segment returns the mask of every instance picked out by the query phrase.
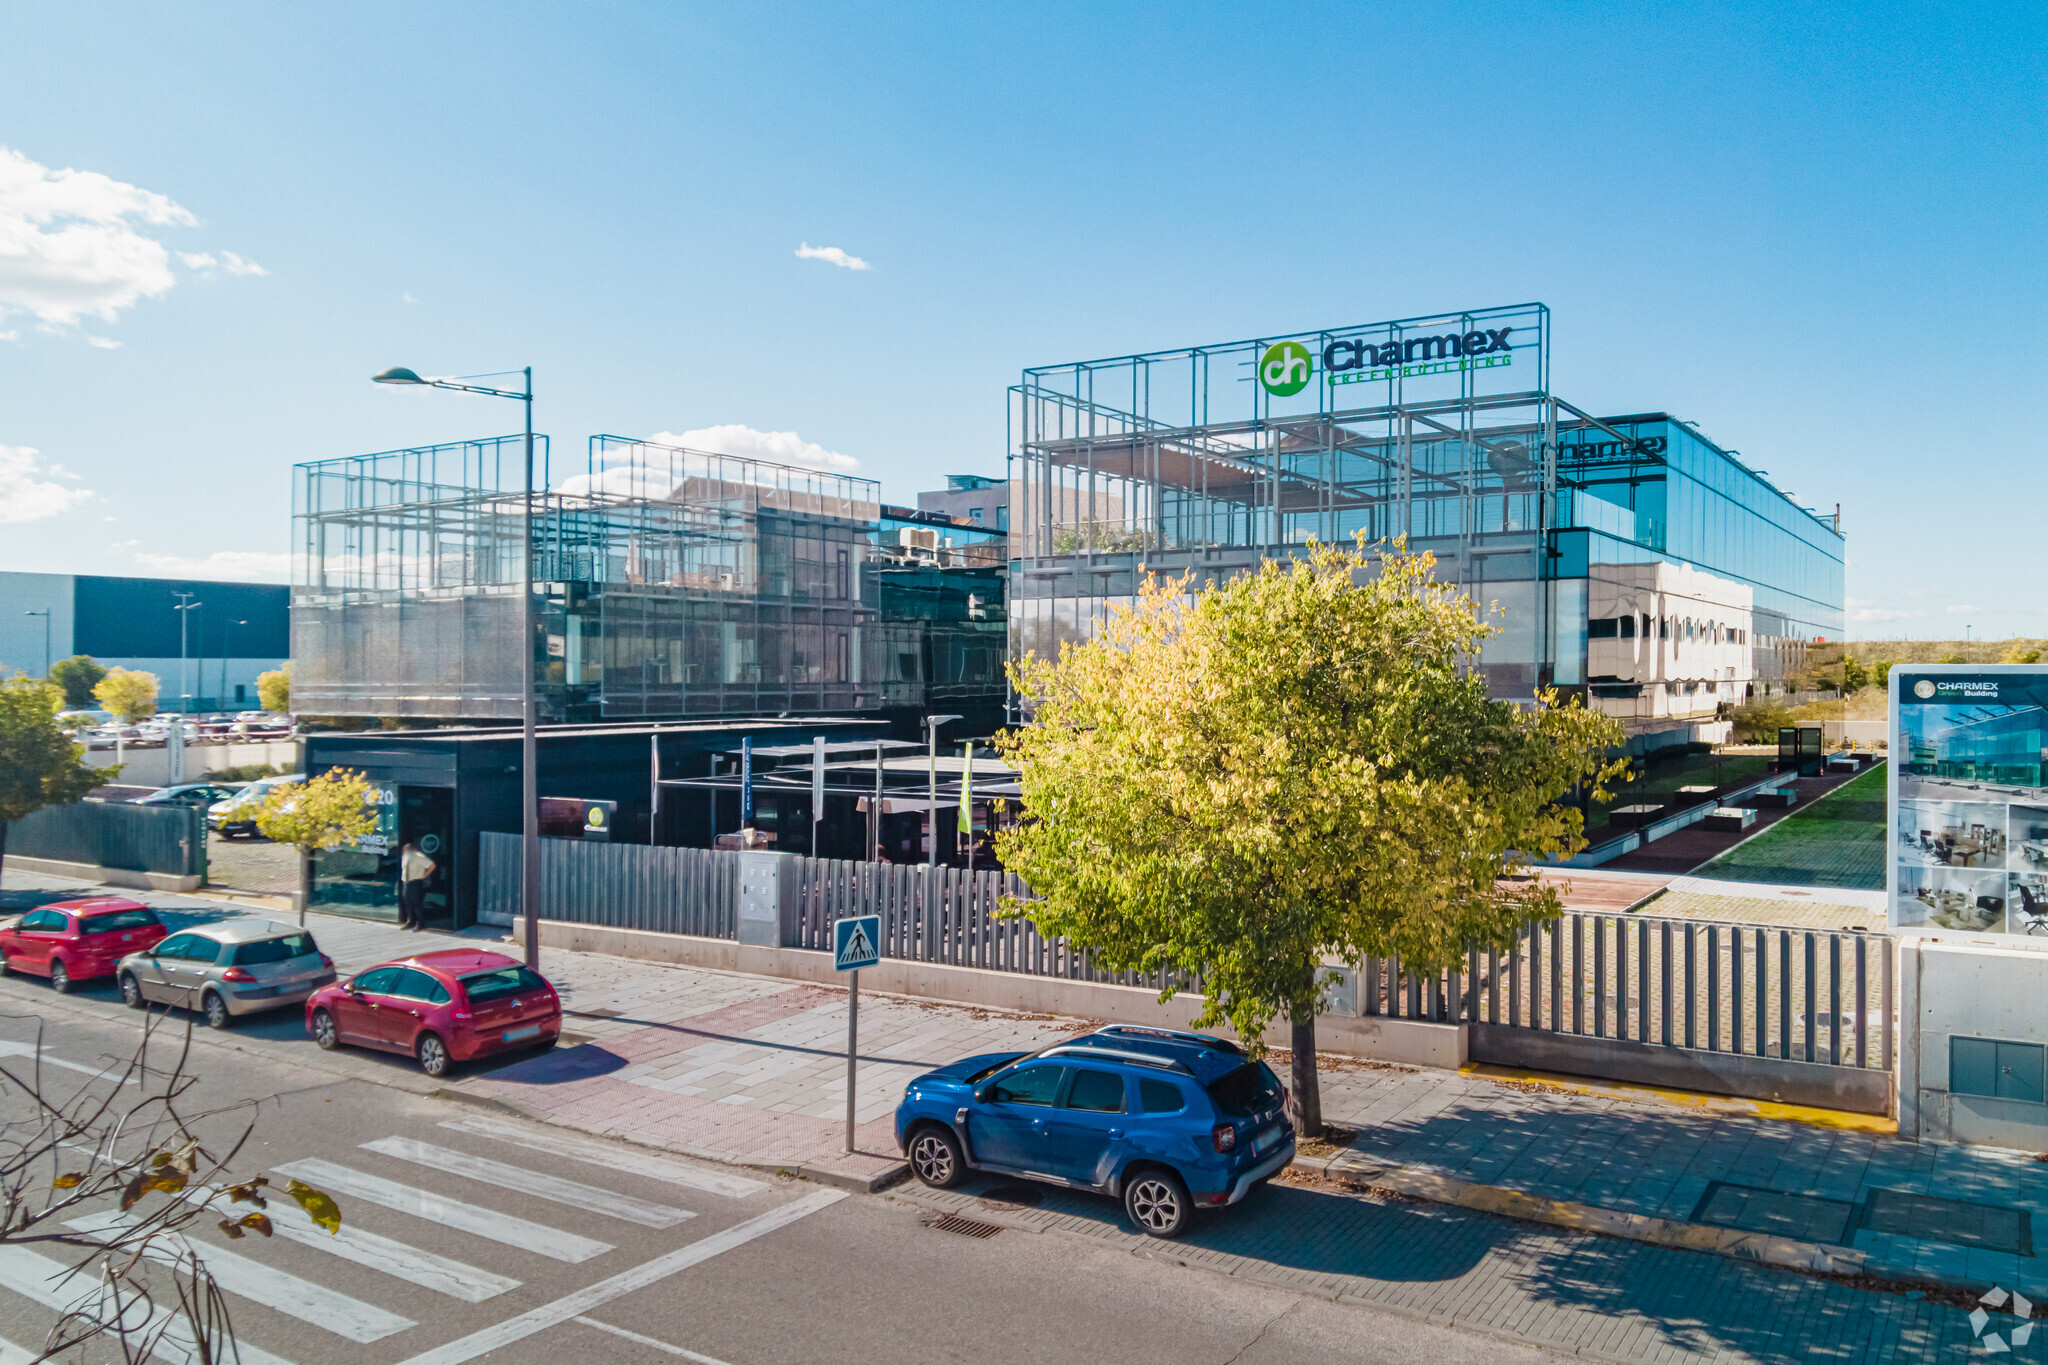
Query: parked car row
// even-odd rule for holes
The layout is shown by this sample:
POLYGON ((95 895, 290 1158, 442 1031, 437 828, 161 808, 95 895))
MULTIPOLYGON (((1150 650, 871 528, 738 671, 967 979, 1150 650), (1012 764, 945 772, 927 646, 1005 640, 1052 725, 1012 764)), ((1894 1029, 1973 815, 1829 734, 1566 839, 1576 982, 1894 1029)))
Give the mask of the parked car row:
POLYGON ((122 724, 106 712, 75 711, 60 713, 58 719, 65 733, 92 749, 103 750, 118 747, 142 749, 166 747, 174 729, 182 733, 184 743, 201 743, 287 739, 298 734, 294 717, 264 712, 228 714, 158 715, 133 724, 122 724))
POLYGON ((511 1050, 552 1048, 560 1038, 562 1011, 553 985, 515 959, 487 950, 460 948, 426 952, 374 966, 343 982, 308 930, 275 922, 237 919, 170 932, 149 906, 126 898, 104 897, 53 903, 0 923, 0 971, 44 977, 59 994, 84 981, 114 977, 127 1006, 141 1010, 153 1004, 197 1012, 213 1028, 227 1028, 239 1016, 300 1004, 307 1034, 324 1051, 347 1044, 412 1056, 427 1074, 439 1077, 453 1064, 511 1050))

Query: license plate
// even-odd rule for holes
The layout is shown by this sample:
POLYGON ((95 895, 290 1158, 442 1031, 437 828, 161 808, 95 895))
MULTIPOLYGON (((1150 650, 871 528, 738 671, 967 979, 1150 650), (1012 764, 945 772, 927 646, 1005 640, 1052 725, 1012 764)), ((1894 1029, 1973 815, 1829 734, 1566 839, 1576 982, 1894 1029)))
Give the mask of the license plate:
POLYGON ((1255 1140, 1253 1150, 1255 1155, 1262 1155, 1276 1146, 1281 1138, 1281 1129, 1276 1126, 1265 1133, 1255 1140))
POLYGON ((506 1031, 502 1036, 504 1042, 514 1042, 538 1036, 540 1029, 540 1025, 536 1024, 506 1031))

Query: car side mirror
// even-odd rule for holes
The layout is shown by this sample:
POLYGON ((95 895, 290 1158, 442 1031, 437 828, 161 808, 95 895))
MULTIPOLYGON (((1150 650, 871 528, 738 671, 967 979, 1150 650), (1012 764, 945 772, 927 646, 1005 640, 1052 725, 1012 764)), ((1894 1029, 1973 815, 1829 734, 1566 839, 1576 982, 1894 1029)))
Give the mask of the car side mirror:
POLYGON ((978 1103, 990 1103, 996 1088, 992 1085, 977 1088, 973 1093, 974 1100, 978 1103))

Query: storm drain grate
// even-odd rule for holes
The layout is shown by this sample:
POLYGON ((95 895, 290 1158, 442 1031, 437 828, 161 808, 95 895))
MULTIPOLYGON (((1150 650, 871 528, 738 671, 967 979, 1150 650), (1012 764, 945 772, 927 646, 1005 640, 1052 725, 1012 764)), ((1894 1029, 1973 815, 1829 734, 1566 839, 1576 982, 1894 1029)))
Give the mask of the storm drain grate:
POLYGON ((927 1222, 927 1226, 933 1229, 979 1239, 989 1238, 1001 1231, 1002 1226, 950 1214, 927 1222))
POLYGON ((1814 1242, 1847 1245, 1855 1230, 1856 1203, 1782 1192, 1718 1181, 1710 1183, 1693 1215, 1693 1223, 1814 1242))
POLYGON ((1862 1226, 1871 1230, 1967 1248, 1978 1248, 2030 1256, 2034 1255, 2029 1214, 2027 1210, 1987 1205, 1890 1189, 1872 1189, 1867 1197, 1862 1226))

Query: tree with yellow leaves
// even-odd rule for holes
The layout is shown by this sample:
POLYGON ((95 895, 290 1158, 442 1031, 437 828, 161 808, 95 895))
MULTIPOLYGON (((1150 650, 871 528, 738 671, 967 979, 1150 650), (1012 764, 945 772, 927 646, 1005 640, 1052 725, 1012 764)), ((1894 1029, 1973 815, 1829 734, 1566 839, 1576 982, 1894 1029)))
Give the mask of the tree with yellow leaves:
POLYGON ((1092 642, 1064 644, 1057 660, 1028 655, 1010 669, 1033 723, 997 737, 997 749, 1019 768, 1025 818, 996 843, 1004 864, 1043 898, 1009 908, 1094 954, 1104 966, 1202 979, 1207 995, 1197 1028, 1227 1021, 1257 1056, 1273 1019, 1290 1020, 1295 1121, 1304 1136, 1322 1132, 1313 1021, 1331 980, 1325 964, 1394 955, 1421 972, 1454 967, 1469 949, 1508 948, 1525 922, 1556 919, 1563 907, 1548 883, 1507 880, 1532 862, 1584 848, 1582 813, 1560 799, 1579 788, 1606 800, 1604 783, 1624 772, 1617 722, 1546 692, 1524 705, 1493 699, 1474 663, 1493 628, 1457 586, 1434 581, 1432 556, 1368 551, 1362 540, 1354 550, 1312 544, 1301 557, 1192 594, 1188 579, 1150 579, 1132 606, 1115 611, 1092 642))
POLYGON ((160 684, 156 675, 143 671, 117 667, 110 670, 93 688, 93 695, 103 707, 124 723, 131 723, 156 713, 160 684))

